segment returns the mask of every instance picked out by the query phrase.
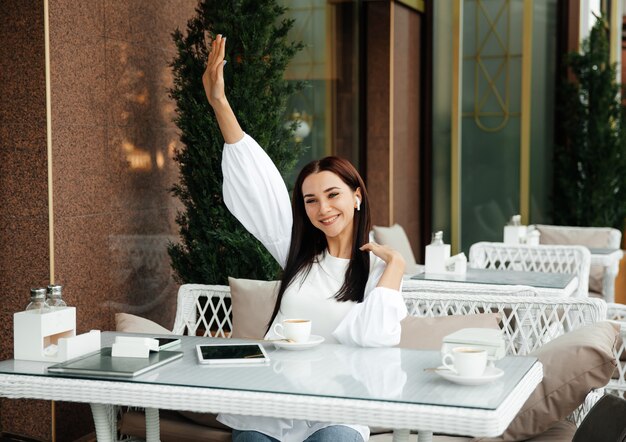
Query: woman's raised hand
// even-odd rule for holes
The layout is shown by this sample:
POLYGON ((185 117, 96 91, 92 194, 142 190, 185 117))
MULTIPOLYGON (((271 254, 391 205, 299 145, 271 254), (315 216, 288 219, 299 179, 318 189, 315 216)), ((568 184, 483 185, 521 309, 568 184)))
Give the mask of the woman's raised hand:
MULTIPOLYGON (((226 143, 231 144, 238 142, 243 138, 244 134, 225 96, 224 79, 224 63, 226 38, 219 34, 210 44, 210 50, 205 71, 202 77, 202 81, 207 98, 215 113, 222 134, 226 143)), ((208 40, 206 45, 209 46, 208 40)))
MULTIPOLYGON (((225 51, 226 38, 219 34, 210 44, 210 50, 205 71, 202 78, 204 89, 209 103, 214 107, 218 104, 226 100, 224 89, 224 75, 223 75, 225 51)), ((207 47, 209 42, 207 38, 207 47)))

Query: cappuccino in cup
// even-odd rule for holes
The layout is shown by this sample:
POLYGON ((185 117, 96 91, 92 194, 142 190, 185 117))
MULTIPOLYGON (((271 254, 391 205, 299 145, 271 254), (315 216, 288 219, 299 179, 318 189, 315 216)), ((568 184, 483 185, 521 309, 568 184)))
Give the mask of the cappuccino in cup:
POLYGON ((471 347, 454 347, 451 352, 443 355, 442 363, 445 367, 463 377, 479 377, 484 374, 487 364, 487 351, 483 349, 471 347))
POLYGON ((304 343, 309 341, 311 330, 311 321, 307 319, 286 319, 279 323, 275 324, 273 331, 280 337, 284 339, 293 341, 297 343, 304 343))

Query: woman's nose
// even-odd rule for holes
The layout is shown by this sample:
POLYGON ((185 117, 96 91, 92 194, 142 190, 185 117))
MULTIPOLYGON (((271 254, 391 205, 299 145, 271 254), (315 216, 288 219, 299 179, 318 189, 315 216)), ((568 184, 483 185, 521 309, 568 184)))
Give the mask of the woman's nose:
POLYGON ((327 212, 330 208, 330 205, 328 201, 324 200, 323 200, 321 201, 320 202, 320 212, 323 213, 327 212))

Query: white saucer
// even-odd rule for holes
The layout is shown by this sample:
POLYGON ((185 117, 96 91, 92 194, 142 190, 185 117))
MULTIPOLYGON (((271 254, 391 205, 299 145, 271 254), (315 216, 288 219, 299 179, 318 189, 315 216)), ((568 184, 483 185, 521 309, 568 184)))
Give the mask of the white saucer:
POLYGON ((304 342, 298 343, 299 342, 276 341, 273 342, 276 348, 282 349, 293 350, 302 350, 314 347, 322 343, 325 339, 321 336, 315 335, 311 335, 308 342, 304 342))
POLYGON ((436 369, 435 372, 436 373, 445 379, 458 384, 465 385, 482 385, 493 381, 503 376, 504 371, 496 367, 487 367, 483 375, 479 377, 466 377, 460 376, 452 371, 442 366, 436 369))

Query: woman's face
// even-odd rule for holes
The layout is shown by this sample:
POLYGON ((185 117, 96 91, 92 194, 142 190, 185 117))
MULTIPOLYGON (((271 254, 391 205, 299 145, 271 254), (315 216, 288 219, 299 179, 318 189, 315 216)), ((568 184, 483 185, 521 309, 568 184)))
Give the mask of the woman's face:
POLYGON ((354 191, 337 175, 328 171, 323 171, 309 175, 303 182, 302 189, 306 213, 312 224, 323 232, 327 237, 332 238, 346 234, 352 236, 354 212, 356 205, 355 197, 361 198, 360 189, 354 191))

